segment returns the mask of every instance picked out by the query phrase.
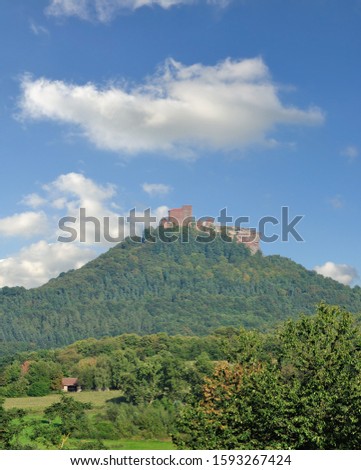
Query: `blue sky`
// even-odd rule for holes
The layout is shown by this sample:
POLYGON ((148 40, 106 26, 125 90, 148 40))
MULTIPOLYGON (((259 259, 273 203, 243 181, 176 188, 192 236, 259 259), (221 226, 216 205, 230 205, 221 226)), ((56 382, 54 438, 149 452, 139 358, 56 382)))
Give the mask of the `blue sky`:
POLYGON ((1 163, 0 258, 0 285, 38 286, 63 271, 80 266, 106 248, 106 244, 66 244, 56 243, 58 218, 76 214, 80 206, 85 206, 90 214, 99 217, 125 215, 133 206, 140 210, 149 207, 161 217, 168 208, 192 203, 196 216, 217 215, 224 206, 232 216, 250 216, 252 227, 264 216, 279 217, 282 206, 289 206, 291 216, 305 215, 297 228, 305 241, 278 242, 261 246, 264 254, 280 254, 350 285, 360 282, 361 258, 358 246, 360 229, 361 101, 361 0, 258 0, 208 1, 154 0, 3 0, 0 21, 0 147, 1 163))

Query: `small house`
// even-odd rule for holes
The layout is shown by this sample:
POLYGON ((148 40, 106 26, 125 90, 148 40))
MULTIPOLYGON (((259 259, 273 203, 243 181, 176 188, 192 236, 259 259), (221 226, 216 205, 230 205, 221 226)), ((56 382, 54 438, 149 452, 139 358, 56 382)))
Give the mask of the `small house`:
POLYGON ((62 390, 65 392, 80 392, 81 390, 81 386, 79 385, 78 378, 64 377, 62 380, 62 390))

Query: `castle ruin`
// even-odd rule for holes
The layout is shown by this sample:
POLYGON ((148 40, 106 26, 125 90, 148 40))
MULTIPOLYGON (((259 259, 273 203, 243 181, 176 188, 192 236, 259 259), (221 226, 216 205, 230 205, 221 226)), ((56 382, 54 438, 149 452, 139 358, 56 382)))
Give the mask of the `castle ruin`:
POLYGON ((163 218, 160 224, 165 228, 172 228, 176 226, 187 226, 196 223, 197 227, 203 226, 204 227, 210 227, 217 233, 225 232, 228 237, 236 240, 237 243, 241 243, 248 247, 253 255, 260 250, 260 238, 259 234, 256 230, 249 228, 244 228, 232 226, 223 226, 215 224, 215 218, 212 217, 202 218, 197 221, 193 218, 192 212, 192 205, 184 205, 180 208, 176 208, 168 210, 168 217, 163 218))

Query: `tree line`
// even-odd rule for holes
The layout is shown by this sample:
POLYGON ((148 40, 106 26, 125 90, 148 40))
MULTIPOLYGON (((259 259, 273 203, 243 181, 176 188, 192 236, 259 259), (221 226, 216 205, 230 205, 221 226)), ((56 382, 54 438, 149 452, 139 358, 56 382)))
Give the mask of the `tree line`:
MULTIPOLYGON (((0 444, 5 448, 22 445, 19 436, 27 432, 34 436, 35 445, 66 447, 66 442, 70 435, 92 437, 94 446, 102 447, 101 440, 110 436, 127 437, 171 437, 178 448, 197 449, 359 449, 361 443, 361 333, 352 314, 338 307, 320 303, 314 316, 302 316, 297 320, 290 320, 271 333, 266 334, 246 329, 224 328, 207 337, 171 337, 165 334, 146 336, 128 335, 112 338, 83 340, 61 350, 46 350, 20 355, 1 368, 2 393, 17 390, 20 381, 28 380, 27 393, 46 378, 49 391, 64 372, 77 372, 83 387, 95 389, 115 388, 120 391, 119 400, 111 401, 95 420, 66 432, 58 426, 67 426, 67 418, 61 418, 61 404, 71 396, 62 397, 59 404, 46 413, 42 424, 27 426, 21 410, 9 412, 0 407, 0 444), (44 440, 44 428, 49 427, 47 435, 54 436, 52 443, 44 440), (27 360, 27 371, 24 375, 24 364, 27 360)), ((80 422, 84 418, 82 410, 78 410, 80 422)))

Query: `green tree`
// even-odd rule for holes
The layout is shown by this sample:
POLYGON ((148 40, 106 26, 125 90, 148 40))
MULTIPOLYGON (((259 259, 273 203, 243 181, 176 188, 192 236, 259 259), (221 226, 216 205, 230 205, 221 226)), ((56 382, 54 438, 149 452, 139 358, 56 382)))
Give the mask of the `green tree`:
POLYGON ((61 381, 62 373, 60 365, 53 362, 53 361, 40 360, 36 361, 32 361, 28 373, 26 374, 26 378, 30 384, 28 391, 28 395, 33 396, 44 396, 48 394, 52 390, 59 390, 61 387, 61 381))
POLYGON ((196 358, 195 365, 196 367, 199 372, 206 375, 211 375, 214 369, 214 365, 212 361, 211 361, 207 352, 203 352, 196 358))
POLYGON ((36 397, 45 396, 49 394, 50 385, 50 381, 45 379, 43 379, 38 381, 31 384, 28 389, 27 393, 29 396, 36 397))
POLYGON ((46 408, 44 414, 46 418, 53 421, 54 426, 57 426, 60 431, 61 438, 58 447, 62 449, 71 435, 77 431, 82 431, 87 428, 87 418, 85 412, 85 410, 92 408, 90 403, 82 403, 77 401, 71 397, 62 394, 60 401, 46 408))
POLYGON ((0 450, 4 450, 21 449, 22 447, 19 441, 22 432, 25 426, 24 418, 25 414, 25 411, 20 409, 5 410, 3 405, 5 400, 0 399, 0 450))
POLYGON ((294 442, 297 448, 312 449, 359 449, 361 444, 361 435, 359 431, 361 424, 361 339, 359 330, 355 327, 354 320, 350 314, 336 306, 331 306, 321 303, 318 307, 316 317, 303 317, 297 321, 290 321, 286 323, 280 335, 281 344, 280 365, 283 378, 289 388, 297 391, 297 415, 293 418, 299 420, 299 432, 294 442))
POLYGON ((217 367, 214 375, 205 382, 201 402, 185 406, 178 420, 178 433, 173 439, 179 447, 198 449, 216 448, 227 449, 287 448, 300 449, 359 449, 361 445, 361 351, 360 332, 355 328, 352 316, 339 308, 320 304, 315 316, 287 322, 279 334, 279 349, 273 352, 273 360, 261 364, 244 367, 238 364, 223 363, 217 367))
POLYGON ((283 420, 283 412, 286 407, 286 394, 279 385, 278 377, 271 368, 261 366, 246 368, 238 364, 232 365, 226 362, 221 362, 216 368, 211 378, 205 379, 201 401, 194 405, 188 405, 181 411, 177 421, 178 433, 173 436, 173 440, 178 447, 192 449, 280 449, 287 445, 284 439, 284 426, 288 425, 283 420))

